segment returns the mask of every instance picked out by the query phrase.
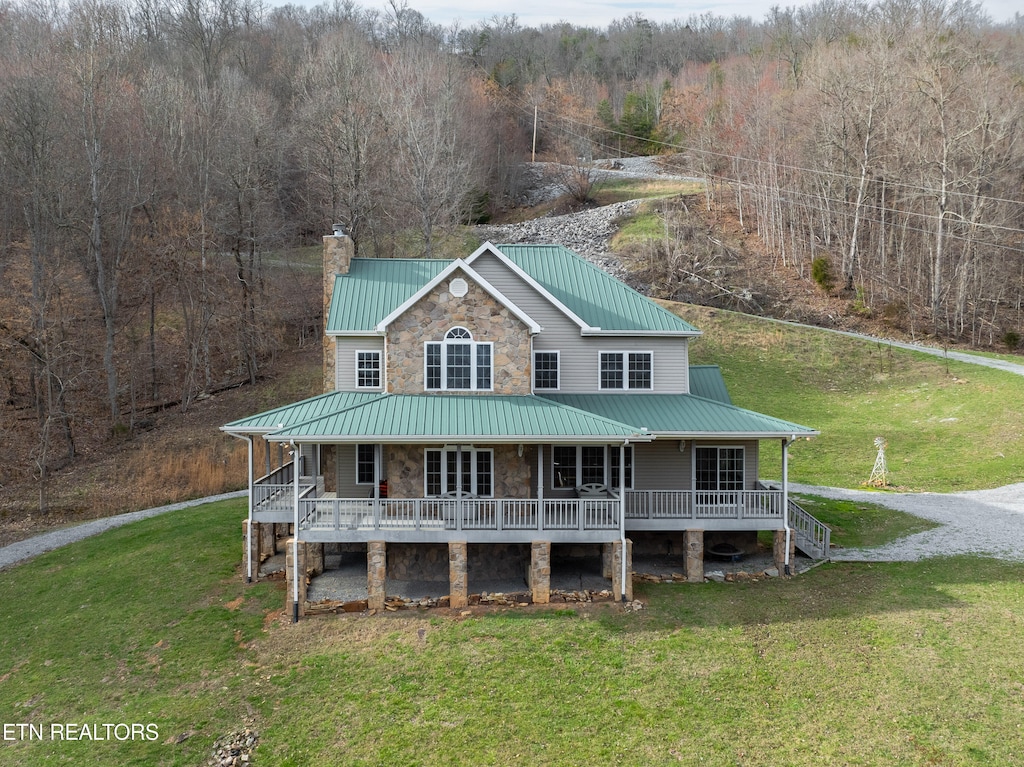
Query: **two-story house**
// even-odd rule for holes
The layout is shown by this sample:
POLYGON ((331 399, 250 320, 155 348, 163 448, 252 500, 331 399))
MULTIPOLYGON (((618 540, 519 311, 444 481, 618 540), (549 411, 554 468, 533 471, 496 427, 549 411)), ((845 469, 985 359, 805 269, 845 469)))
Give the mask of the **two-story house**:
POLYGON ((267 526, 292 524, 287 586, 296 620, 303 604, 306 573, 322 567, 322 543, 366 547, 369 605, 382 606, 388 568, 424 547, 447 547, 451 606, 466 604, 469 567, 485 567, 488 550, 519 551, 534 601, 548 600, 552 545, 589 546, 600 558, 617 596, 629 596, 632 541, 686 551, 688 579, 703 580, 703 550, 711 535, 730 535, 741 544, 760 530, 774 531, 779 570, 788 568, 793 542, 785 475, 787 450, 793 440, 817 434, 813 429, 733 406, 716 366, 689 366, 688 346, 700 331, 562 246, 484 245, 466 258, 453 260, 352 258, 352 243, 341 231, 324 238, 325 394, 222 426, 223 431, 250 442, 250 497, 246 552, 250 579, 264 552, 267 526), (784 456, 782 488, 769 489, 758 482, 759 442, 777 440, 784 456), (279 456, 297 456, 255 480, 252 440, 279 445, 279 456))

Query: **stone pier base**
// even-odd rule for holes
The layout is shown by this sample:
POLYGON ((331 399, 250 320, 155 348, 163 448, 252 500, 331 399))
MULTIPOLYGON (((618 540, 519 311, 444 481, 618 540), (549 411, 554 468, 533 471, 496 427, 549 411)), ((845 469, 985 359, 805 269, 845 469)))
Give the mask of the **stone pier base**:
POLYGON ((684 534, 684 542, 686 561, 685 567, 687 582, 692 583, 704 583, 704 530, 686 530, 684 534))
POLYGON ((527 583, 531 591, 532 601, 536 604, 548 604, 550 600, 551 560, 551 549, 552 545, 550 541, 532 541, 531 546, 531 559, 527 574, 527 583))
POLYGON ((250 566, 252 583, 257 581, 260 564, 262 560, 262 524, 253 522, 252 527, 252 536, 249 538, 249 520, 245 518, 242 522, 243 548, 243 577, 249 578, 250 566))
MULTIPOLYGON (((607 545, 610 549, 611 555, 610 559, 613 597, 616 601, 626 600, 633 601, 632 564, 632 549, 633 545, 631 539, 626 539, 625 558, 626 570, 624 583, 622 576, 622 566, 623 548, 621 540, 607 545)), ((602 558, 604 563, 604 555, 602 558)))
POLYGON ((449 555, 449 604, 451 608, 462 608, 468 606, 468 544, 464 541, 452 541, 448 543, 449 555))
POLYGON ((386 593, 385 589, 386 581, 386 543, 382 541, 370 541, 367 545, 367 577, 368 609, 383 610, 385 606, 386 593))
MULTIPOLYGON (((786 555, 786 530, 774 530, 773 547, 773 557, 775 566, 778 570, 780 576, 786 575, 785 567, 786 555)), ((792 574, 792 564, 795 554, 795 536, 791 533, 790 537, 789 556, 789 560, 791 564, 791 570, 790 574, 792 574)))
POLYGON ((307 550, 304 542, 298 542, 298 546, 296 547, 294 538, 288 538, 285 542, 286 566, 286 588, 285 607, 287 616, 295 616, 295 580, 296 566, 294 558, 297 552, 298 560, 298 609, 297 616, 303 616, 307 593, 307 550))

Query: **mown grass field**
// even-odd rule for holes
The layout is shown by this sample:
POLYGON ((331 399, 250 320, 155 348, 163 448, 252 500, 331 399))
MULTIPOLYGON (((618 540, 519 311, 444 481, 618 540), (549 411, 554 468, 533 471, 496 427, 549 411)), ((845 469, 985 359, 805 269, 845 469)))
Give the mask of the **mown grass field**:
POLYGON ((200 507, 153 518, 48 554, 0 575, 0 715, 5 723, 152 723, 160 735, 153 741, 0 740, 0 764, 202 765, 217 737, 250 724, 261 734, 253 765, 792 765, 1011 765, 1024 751, 1024 566, 962 557, 909 564, 828 564, 792 580, 698 585, 638 585, 646 609, 628 614, 612 603, 577 609, 515 608, 461 614, 435 611, 311 618, 294 625, 282 621, 280 583, 244 586, 239 569, 241 501, 200 507))

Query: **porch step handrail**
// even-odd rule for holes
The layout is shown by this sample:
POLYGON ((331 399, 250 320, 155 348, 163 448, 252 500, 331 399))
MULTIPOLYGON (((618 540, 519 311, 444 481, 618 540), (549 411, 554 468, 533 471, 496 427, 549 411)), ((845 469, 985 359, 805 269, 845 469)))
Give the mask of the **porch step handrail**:
POLYGON ((826 525, 818 520, 791 499, 788 500, 788 507, 790 524, 794 531, 796 546, 808 556, 818 560, 828 559, 830 554, 830 539, 831 529, 826 525))

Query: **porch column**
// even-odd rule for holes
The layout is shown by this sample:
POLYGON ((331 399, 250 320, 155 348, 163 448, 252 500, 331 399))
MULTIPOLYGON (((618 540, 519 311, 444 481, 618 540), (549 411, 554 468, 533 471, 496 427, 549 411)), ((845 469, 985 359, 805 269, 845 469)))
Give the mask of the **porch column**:
POLYGON ((697 530, 687 529, 684 533, 684 546, 686 554, 686 575, 688 583, 704 583, 704 546, 703 542, 704 530, 697 530))
POLYGON ((385 605, 386 563, 386 541, 369 541, 367 545, 367 575, 368 609, 383 610, 385 605))
POLYGON ((632 570, 632 543, 631 539, 626 539, 624 547, 622 541, 615 541, 612 545, 612 582, 613 600, 618 601, 633 601, 632 570))
POLYGON ((305 544, 293 537, 286 540, 286 611, 293 616, 293 622, 303 615, 307 591, 306 548, 305 544))
POLYGON ((774 530, 773 549, 773 554, 774 564, 780 575, 791 575, 789 564, 795 555, 795 538, 789 534, 789 530, 774 530))
POLYGON ((462 608, 468 605, 468 545, 466 541, 450 541, 448 545, 449 551, 449 607, 454 608, 462 608))
POLYGON ((551 541, 532 541, 531 546, 531 561, 527 576, 527 582, 531 591, 532 599, 535 604, 546 604, 550 602, 551 550, 551 541))
POLYGON ((265 536, 262 529, 265 525, 245 519, 243 523, 244 553, 247 569, 247 582, 251 583, 258 580, 258 572, 262 557, 262 553, 265 536))

